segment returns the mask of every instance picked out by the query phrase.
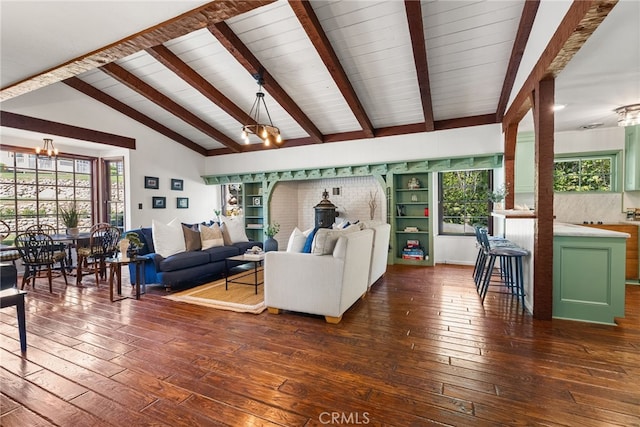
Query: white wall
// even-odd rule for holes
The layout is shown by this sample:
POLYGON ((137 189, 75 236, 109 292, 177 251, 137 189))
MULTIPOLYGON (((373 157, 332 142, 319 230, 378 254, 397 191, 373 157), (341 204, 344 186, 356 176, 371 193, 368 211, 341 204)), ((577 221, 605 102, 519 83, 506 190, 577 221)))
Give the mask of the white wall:
POLYGON ((226 155, 207 158, 205 163, 206 175, 219 175, 263 171, 280 171, 285 170, 353 165, 402 161, 416 159, 431 159, 451 157, 459 157, 502 152, 501 126, 497 124, 426 133, 324 144, 319 144, 275 150, 226 155))
POLYGON ((386 205, 385 192, 378 181, 371 176, 353 177, 298 181, 286 181, 278 183, 274 188, 269 202, 270 222, 278 222, 281 227, 280 232, 275 237, 279 244, 279 250, 285 250, 291 232, 297 227, 302 231, 314 227, 315 217, 314 207, 322 200, 322 193, 325 188, 328 192, 330 201, 337 207, 338 215, 335 222, 342 222, 346 220, 353 222, 370 219, 369 201, 372 195, 378 204, 373 218, 377 220, 386 221, 386 205), (333 195, 333 188, 340 188, 340 195, 333 195))

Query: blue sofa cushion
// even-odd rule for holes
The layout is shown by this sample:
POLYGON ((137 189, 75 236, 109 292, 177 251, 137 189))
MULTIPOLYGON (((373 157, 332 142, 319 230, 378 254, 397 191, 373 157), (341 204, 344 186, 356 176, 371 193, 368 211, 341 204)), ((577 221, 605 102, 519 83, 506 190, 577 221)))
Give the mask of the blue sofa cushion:
POLYGON ((240 254, 239 249, 232 246, 217 246, 219 247, 214 247, 203 250, 202 253, 208 254, 209 262, 213 262, 224 261, 227 257, 235 256, 240 254))
POLYGON ((181 252, 170 256, 164 259, 160 263, 160 268, 162 272, 174 271, 209 263, 210 259, 209 254, 201 251, 194 251, 190 252, 181 252))

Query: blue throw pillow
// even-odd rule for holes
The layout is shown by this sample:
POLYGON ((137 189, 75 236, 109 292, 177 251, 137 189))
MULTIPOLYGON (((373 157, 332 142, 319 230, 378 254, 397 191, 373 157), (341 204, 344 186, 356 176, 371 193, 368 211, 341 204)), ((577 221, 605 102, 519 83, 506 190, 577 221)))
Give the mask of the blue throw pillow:
POLYGON ((305 242, 305 244, 303 248, 302 253, 311 253, 313 240, 316 233, 319 228, 320 227, 315 227, 311 233, 310 233, 305 242))

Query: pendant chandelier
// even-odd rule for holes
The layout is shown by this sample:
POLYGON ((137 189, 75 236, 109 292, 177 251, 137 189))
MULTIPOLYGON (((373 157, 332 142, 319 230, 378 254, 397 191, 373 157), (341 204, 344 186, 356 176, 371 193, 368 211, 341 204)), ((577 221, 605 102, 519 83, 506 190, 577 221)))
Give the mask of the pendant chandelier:
POLYGON ((54 146, 52 139, 48 138, 43 139, 44 142, 42 147, 36 147, 35 150, 36 155, 41 156, 56 157, 60 151, 54 146))
POLYGON ((618 126, 631 126, 635 125, 640 124, 640 104, 634 104, 617 108, 615 111, 618 115, 618 126))
POLYGON ((260 88, 256 94, 256 98, 248 115, 252 118, 253 123, 245 124, 242 129, 242 137, 246 145, 250 143, 250 135, 255 135, 259 137, 267 147, 273 142, 280 144, 282 141, 279 128, 273 125, 264 97, 264 92, 261 90, 264 83, 262 72, 260 72, 254 76, 260 88), (263 109, 269 122, 261 122, 261 111, 263 109))

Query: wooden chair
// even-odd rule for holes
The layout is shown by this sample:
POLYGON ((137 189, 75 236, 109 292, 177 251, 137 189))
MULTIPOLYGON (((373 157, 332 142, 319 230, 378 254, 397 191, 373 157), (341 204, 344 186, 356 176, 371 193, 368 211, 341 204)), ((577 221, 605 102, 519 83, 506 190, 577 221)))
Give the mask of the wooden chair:
MULTIPOLYGON (((66 244, 62 242, 54 242, 55 252, 54 257, 59 264, 60 269, 66 268, 71 265, 71 256, 67 257, 66 251, 66 244)), ((57 232, 56 228, 51 225, 47 224, 35 224, 27 227, 26 232, 35 232, 52 236, 56 234, 57 232)))
MULTIPOLYGON (((16 236, 15 244, 17 249, 20 254, 25 271, 22 280, 21 289, 24 289, 25 285, 32 281, 32 288, 35 289, 35 279, 39 277, 43 277, 42 273, 46 273, 49 285, 49 291, 52 292, 52 280, 54 269, 54 264, 60 261, 56 257, 59 245, 55 244, 50 235, 44 233, 34 232, 26 232, 16 236)), ((64 277, 65 286, 68 284, 64 264, 58 273, 64 277)))
POLYGON ((118 243, 120 239, 121 233, 120 229, 107 223, 102 223, 92 226, 88 246, 77 248, 77 271, 76 282, 77 286, 81 286, 82 276, 85 274, 95 273, 96 286, 98 286, 100 278, 106 279, 106 258, 114 256, 117 252, 118 243))
MULTIPOLYGON (((0 250, 0 262, 11 262, 15 267, 15 261, 20 259, 20 253, 15 249, 9 249, 5 250, 0 250)), ((10 228, 6 222, 0 220, 0 242, 3 242, 10 234, 10 228)))

